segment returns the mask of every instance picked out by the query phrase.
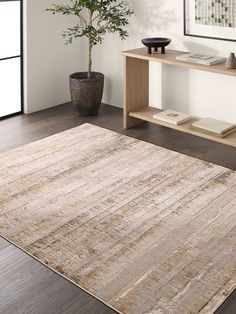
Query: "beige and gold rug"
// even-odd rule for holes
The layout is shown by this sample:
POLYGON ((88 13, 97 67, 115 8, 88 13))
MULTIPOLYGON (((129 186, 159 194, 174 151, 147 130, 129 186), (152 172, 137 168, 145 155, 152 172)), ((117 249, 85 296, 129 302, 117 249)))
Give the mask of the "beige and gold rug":
POLYGON ((0 155, 0 234, 24 250, 122 313, 133 314, 186 313, 213 313, 236 286, 236 172, 137 140, 88 124, 80 126, 0 155))

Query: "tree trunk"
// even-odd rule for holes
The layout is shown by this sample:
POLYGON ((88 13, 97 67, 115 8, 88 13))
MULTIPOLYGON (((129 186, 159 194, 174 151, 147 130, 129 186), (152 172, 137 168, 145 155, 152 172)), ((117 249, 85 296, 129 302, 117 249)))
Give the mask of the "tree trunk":
MULTIPOLYGON (((88 78, 91 78, 92 76, 92 50, 93 46, 91 38, 89 38, 89 50, 88 59, 89 57, 88 64, 88 78)), ((91 28, 92 26, 92 22, 93 14, 91 10, 89 13, 89 24, 91 28)))
POLYGON ((88 78, 91 78, 92 74, 92 49, 93 47, 90 40, 89 41, 89 54, 88 58, 89 56, 88 69, 88 78))

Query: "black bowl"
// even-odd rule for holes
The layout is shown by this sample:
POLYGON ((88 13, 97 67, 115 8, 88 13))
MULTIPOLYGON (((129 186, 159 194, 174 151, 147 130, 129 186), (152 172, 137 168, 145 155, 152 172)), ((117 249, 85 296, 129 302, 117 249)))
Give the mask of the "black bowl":
POLYGON ((165 52, 165 47, 169 45, 171 41, 172 40, 168 38, 164 38, 159 37, 155 38, 148 38, 142 39, 142 43, 147 47, 148 47, 148 54, 151 54, 152 52, 152 48, 154 48, 157 53, 159 47, 160 49, 161 47, 161 53, 164 54, 165 52))

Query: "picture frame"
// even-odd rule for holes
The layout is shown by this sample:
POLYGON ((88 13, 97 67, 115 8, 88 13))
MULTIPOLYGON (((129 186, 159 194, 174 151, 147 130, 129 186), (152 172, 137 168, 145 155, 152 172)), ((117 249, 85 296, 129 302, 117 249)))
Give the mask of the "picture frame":
POLYGON ((184 12, 184 35, 187 36, 205 38, 236 42, 236 1, 226 0, 183 0, 184 12))

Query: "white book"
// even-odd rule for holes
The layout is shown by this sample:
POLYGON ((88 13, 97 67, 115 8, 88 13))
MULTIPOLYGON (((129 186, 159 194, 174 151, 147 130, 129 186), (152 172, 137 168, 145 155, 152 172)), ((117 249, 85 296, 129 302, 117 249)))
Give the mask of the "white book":
POLYGON ((153 114, 153 118, 157 120, 175 125, 179 125, 183 123, 192 119, 192 116, 188 115, 188 114, 172 110, 167 110, 163 111, 154 115, 153 114))
POLYGON ((219 134, 223 134, 227 132, 236 127, 236 125, 231 123, 215 119, 211 118, 204 118, 192 124, 193 127, 207 131, 212 132, 219 134))
POLYGON ((225 62, 226 60, 226 58, 219 57, 215 56, 211 56, 202 54, 190 53, 185 53, 187 54, 180 55, 176 57, 176 60, 200 64, 207 65, 209 66, 225 62))

